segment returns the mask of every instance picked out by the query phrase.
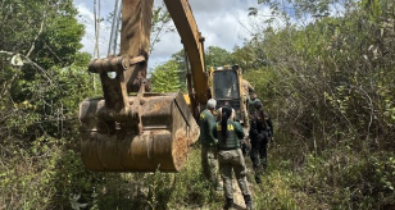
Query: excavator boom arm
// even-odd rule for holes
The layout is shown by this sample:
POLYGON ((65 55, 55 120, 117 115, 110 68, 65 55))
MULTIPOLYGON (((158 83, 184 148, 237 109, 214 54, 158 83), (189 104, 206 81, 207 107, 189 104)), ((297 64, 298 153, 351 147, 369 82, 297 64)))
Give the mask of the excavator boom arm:
POLYGON ((190 6, 187 0, 164 0, 167 8, 174 22, 183 44, 190 62, 193 81, 193 86, 195 90, 195 99, 198 103, 205 104, 209 97, 209 91, 208 78, 205 73, 204 50, 203 44, 204 40, 199 31, 194 17, 190 6))

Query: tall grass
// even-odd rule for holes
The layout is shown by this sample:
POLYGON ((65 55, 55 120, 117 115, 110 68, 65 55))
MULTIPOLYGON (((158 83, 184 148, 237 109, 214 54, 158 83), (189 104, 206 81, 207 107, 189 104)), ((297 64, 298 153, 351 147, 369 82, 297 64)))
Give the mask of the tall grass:
MULTIPOLYGON (((78 151, 64 141, 45 138, 39 143, 30 145, 30 149, 18 148, 16 142, 5 141, 1 144, 0 177, 0 209, 72 209, 73 196, 77 195, 75 203, 86 204, 86 209, 104 210, 111 209, 150 209, 154 210, 171 209, 221 209, 224 202, 223 192, 218 192, 202 177, 200 159, 200 147, 194 147, 189 156, 187 166, 179 174, 159 173, 94 173, 89 171, 83 166, 78 151)), ((390 153, 380 153, 371 158, 369 153, 361 153, 353 151, 346 146, 330 149, 319 154, 309 153, 307 148, 299 141, 291 141, 286 136, 276 135, 276 142, 269 147, 269 168, 259 185, 255 183, 251 163, 247 156, 248 177, 256 209, 282 209, 286 210, 311 209, 389 209, 395 204, 394 188, 395 160, 390 153)))

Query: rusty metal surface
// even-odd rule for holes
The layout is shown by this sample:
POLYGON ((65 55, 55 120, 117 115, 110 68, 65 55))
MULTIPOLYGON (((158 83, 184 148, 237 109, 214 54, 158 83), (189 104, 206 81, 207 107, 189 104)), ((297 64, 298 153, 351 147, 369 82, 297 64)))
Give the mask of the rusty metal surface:
MULTIPOLYGON (((160 96, 148 93, 140 101, 143 105, 140 113, 143 127, 140 135, 135 129, 130 128, 130 118, 134 118, 125 113, 123 118, 115 117, 122 121, 111 120, 112 116, 107 116, 99 113, 110 113, 107 109, 103 99, 87 100, 81 103, 80 108, 79 118, 82 124, 81 130, 82 136, 82 146, 81 150, 83 163, 90 169, 96 171, 140 172, 149 172, 158 169, 164 172, 177 172, 185 165, 190 145, 197 140, 199 133, 199 128, 191 113, 182 95, 179 91, 178 93, 166 94, 160 96)), ((136 102, 137 98, 129 96, 128 103, 132 104, 136 102)))
POLYGON ((88 68, 89 71, 93 73, 98 73, 100 74, 110 72, 123 72, 123 71, 128 69, 131 65, 136 65, 134 64, 145 62, 145 58, 142 56, 138 56, 130 59, 123 56, 119 56, 117 57, 110 57, 103 59, 96 59, 90 62, 88 68))
POLYGON ((153 0, 123 0, 122 21, 121 44, 121 55, 118 57, 109 57, 111 58, 97 60, 92 63, 89 68, 90 71, 99 73, 101 81, 103 92, 106 103, 106 107, 118 113, 127 108, 128 104, 127 97, 129 92, 135 92, 139 91, 143 80, 146 76, 147 64, 149 52, 151 24, 152 14, 153 0), (116 77, 113 79, 108 77, 107 72, 112 71, 116 72, 116 77))
MULTIPOLYGON (((130 57, 140 56, 144 56, 148 62, 150 43, 150 36, 152 24, 152 16, 153 0, 123 0, 122 19, 121 42, 121 54, 126 55, 130 57)), ((127 88, 127 92, 137 92, 139 89, 141 84, 140 81, 142 78, 146 78, 147 70, 147 61, 139 65, 135 65, 130 68, 125 74, 125 80, 127 88)))
MULTIPOLYGON (((153 0, 123 0, 121 42, 121 52, 119 56, 112 55, 105 59, 98 59, 91 62, 89 66, 89 71, 100 75, 104 99, 87 99, 80 104, 79 118, 81 122, 81 153, 84 164, 90 169, 96 171, 143 172, 151 172, 158 169, 165 172, 178 172, 185 164, 190 145, 198 139, 199 129, 195 120, 181 93, 163 94, 144 93, 149 90, 149 83, 146 78, 149 53, 151 24, 153 0), (112 79, 106 73, 115 71, 116 77, 112 79), (132 92, 137 92, 137 96, 128 96, 132 92)), ((194 19, 186 0, 178 0, 171 3, 170 12, 177 16, 175 22, 181 21, 181 25, 176 23, 177 27, 188 27, 184 30, 179 31, 187 43, 185 44, 191 63, 196 94, 190 94, 193 98, 197 97, 200 102, 205 104, 210 94, 208 90, 207 77, 204 72, 203 39, 198 32, 194 19), (179 19, 179 13, 190 22, 179 19)))

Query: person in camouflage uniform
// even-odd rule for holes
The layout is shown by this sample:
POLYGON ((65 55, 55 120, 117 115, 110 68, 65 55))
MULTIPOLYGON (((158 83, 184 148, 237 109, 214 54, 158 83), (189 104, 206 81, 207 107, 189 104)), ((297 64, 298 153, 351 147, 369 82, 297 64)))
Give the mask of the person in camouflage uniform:
POLYGON ((213 135, 211 131, 214 126, 215 128, 215 118, 213 112, 216 106, 216 102, 213 98, 207 101, 207 108, 201 112, 199 121, 200 131, 201 154, 201 162, 203 171, 203 175, 211 182, 212 182, 215 187, 222 189, 218 173, 219 169, 217 158, 217 151, 216 146, 218 141, 213 135))
POLYGON ((225 209, 230 209, 233 205, 232 173, 232 169, 235 172, 236 178, 241 191, 244 197, 247 209, 252 210, 253 208, 251 194, 248 185, 246 177, 246 169, 245 160, 241 150, 241 144, 240 140, 244 138, 244 132, 241 125, 237 122, 230 120, 231 115, 232 111, 230 107, 224 106, 221 111, 222 111, 222 118, 220 122, 219 121, 213 131, 214 138, 218 138, 218 158, 221 174, 224 184, 224 189, 226 200, 225 209))
POLYGON ((250 123, 250 129, 249 134, 251 142, 251 151, 250 156, 253 166, 255 173, 255 179, 257 183, 261 182, 260 176, 266 172, 268 164, 267 155, 267 150, 269 139, 272 140, 273 130, 273 125, 271 120, 268 114, 264 110, 263 106, 261 102, 254 103, 255 110, 250 123))
POLYGON ((257 94, 255 93, 254 92, 251 96, 250 100, 248 102, 248 107, 249 113, 252 119, 253 114, 254 116, 255 110, 255 104, 258 104, 262 102, 257 98, 257 94))
POLYGON ((254 88, 253 87, 247 80, 243 79, 242 80, 242 87, 244 99, 245 102, 248 102, 249 99, 251 94, 254 92, 254 88))
MULTIPOLYGON (((251 122, 250 120, 252 119, 255 112, 255 109, 254 104, 259 103, 260 103, 260 101, 257 97, 257 95, 254 91, 247 100, 246 105, 246 115, 249 116, 249 120, 247 120, 246 125, 245 127, 247 128, 246 131, 246 133, 251 126, 251 122)), ((248 134, 242 143, 242 151, 244 156, 248 155, 246 154, 251 154, 251 138, 248 134)))
MULTIPOLYGON (((245 109, 242 110, 243 114, 245 114, 245 116, 248 116, 249 114, 249 107, 250 95, 252 95, 254 91, 254 90, 253 86, 247 81, 248 80, 242 79, 242 86, 243 98, 243 102, 245 105, 245 109)), ((246 127, 249 127, 249 122, 248 119, 245 123, 246 127)))

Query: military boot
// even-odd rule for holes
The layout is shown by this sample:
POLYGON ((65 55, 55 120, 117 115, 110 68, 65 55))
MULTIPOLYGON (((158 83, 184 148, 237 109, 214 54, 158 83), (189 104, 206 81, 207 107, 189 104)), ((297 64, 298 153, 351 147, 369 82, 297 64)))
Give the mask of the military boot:
POLYGON ((253 206, 251 196, 249 195, 244 195, 245 205, 246 203, 247 210, 253 210, 253 206))
POLYGON ((234 201, 233 203, 233 198, 226 198, 226 203, 224 207, 224 210, 229 210, 233 207, 234 201))

